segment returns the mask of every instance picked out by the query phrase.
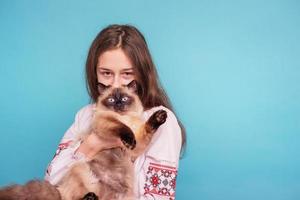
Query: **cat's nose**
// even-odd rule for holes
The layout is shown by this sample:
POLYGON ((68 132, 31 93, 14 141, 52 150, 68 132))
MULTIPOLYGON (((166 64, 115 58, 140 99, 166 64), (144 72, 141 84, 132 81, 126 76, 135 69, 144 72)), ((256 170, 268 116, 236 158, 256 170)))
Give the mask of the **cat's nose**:
POLYGON ((115 105, 115 110, 120 111, 123 109, 123 105, 122 102, 117 101, 115 105))

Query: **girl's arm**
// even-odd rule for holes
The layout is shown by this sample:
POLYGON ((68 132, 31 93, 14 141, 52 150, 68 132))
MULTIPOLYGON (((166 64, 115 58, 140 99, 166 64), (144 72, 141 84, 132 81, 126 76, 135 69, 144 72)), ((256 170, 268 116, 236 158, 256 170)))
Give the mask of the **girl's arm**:
POLYGON ((49 181, 52 184, 57 184, 59 180, 63 177, 71 165, 75 162, 79 160, 84 159, 85 155, 77 151, 82 141, 73 142, 76 140, 78 134, 82 133, 84 131, 88 130, 89 125, 92 118, 93 109, 91 104, 82 108, 76 115, 74 123, 71 126, 66 132, 63 137, 59 145, 51 162, 48 166, 45 177, 45 180, 49 181))
POLYGON ((164 107, 160 106, 152 109, 146 113, 146 117, 152 116, 151 114, 160 109, 166 110, 168 115, 166 122, 162 125, 158 129, 153 137, 148 149, 145 154, 138 158, 135 163, 135 168, 137 189, 138 199, 166 199, 168 200, 175 199, 176 180, 178 169, 178 165, 181 147, 181 129, 174 114, 169 110, 164 107))

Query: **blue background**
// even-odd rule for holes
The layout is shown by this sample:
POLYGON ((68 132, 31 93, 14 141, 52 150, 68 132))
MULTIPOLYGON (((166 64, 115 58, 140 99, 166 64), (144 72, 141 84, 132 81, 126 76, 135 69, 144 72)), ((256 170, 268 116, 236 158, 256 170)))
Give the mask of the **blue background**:
POLYGON ((177 186, 177 199, 227 200, 266 200, 295 200, 300 198, 300 44, 300 2, 295 0, 278 0, 220 1, 216 0, 182 1, 142 1, 138 0, 116 1, 60 1, 28 0, 24 1, 0 0, 0 125, 1 129, 0 152, 0 185, 5 185, 13 182, 22 183, 35 177, 42 178, 47 165, 53 156, 60 139, 73 120, 76 112, 89 101, 85 87, 84 76, 84 66, 89 46, 96 35, 102 28, 111 23, 129 23, 138 27, 145 35, 161 78, 179 116, 187 128, 188 144, 185 156, 181 161, 177 186))

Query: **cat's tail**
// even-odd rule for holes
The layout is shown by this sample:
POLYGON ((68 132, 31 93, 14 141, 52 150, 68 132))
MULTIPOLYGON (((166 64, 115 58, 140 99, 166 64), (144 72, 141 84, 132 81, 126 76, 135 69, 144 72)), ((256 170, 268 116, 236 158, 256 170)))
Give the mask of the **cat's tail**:
POLYGON ((34 181, 30 181, 24 185, 12 185, 7 187, 1 188, 0 189, 0 200, 61 200, 61 197, 59 191, 52 185, 48 182, 46 181, 32 180, 34 181))

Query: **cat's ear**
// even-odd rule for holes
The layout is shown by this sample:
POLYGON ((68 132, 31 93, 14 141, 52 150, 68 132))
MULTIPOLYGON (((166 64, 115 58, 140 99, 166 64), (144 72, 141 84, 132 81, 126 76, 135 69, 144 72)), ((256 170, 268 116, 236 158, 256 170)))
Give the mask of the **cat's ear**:
POLYGON ((99 95, 101 95, 104 91, 110 87, 111 86, 107 86, 99 82, 97 85, 99 95))
POLYGON ((138 87, 137 82, 134 80, 130 82, 127 86, 128 89, 135 93, 137 93, 138 87))

